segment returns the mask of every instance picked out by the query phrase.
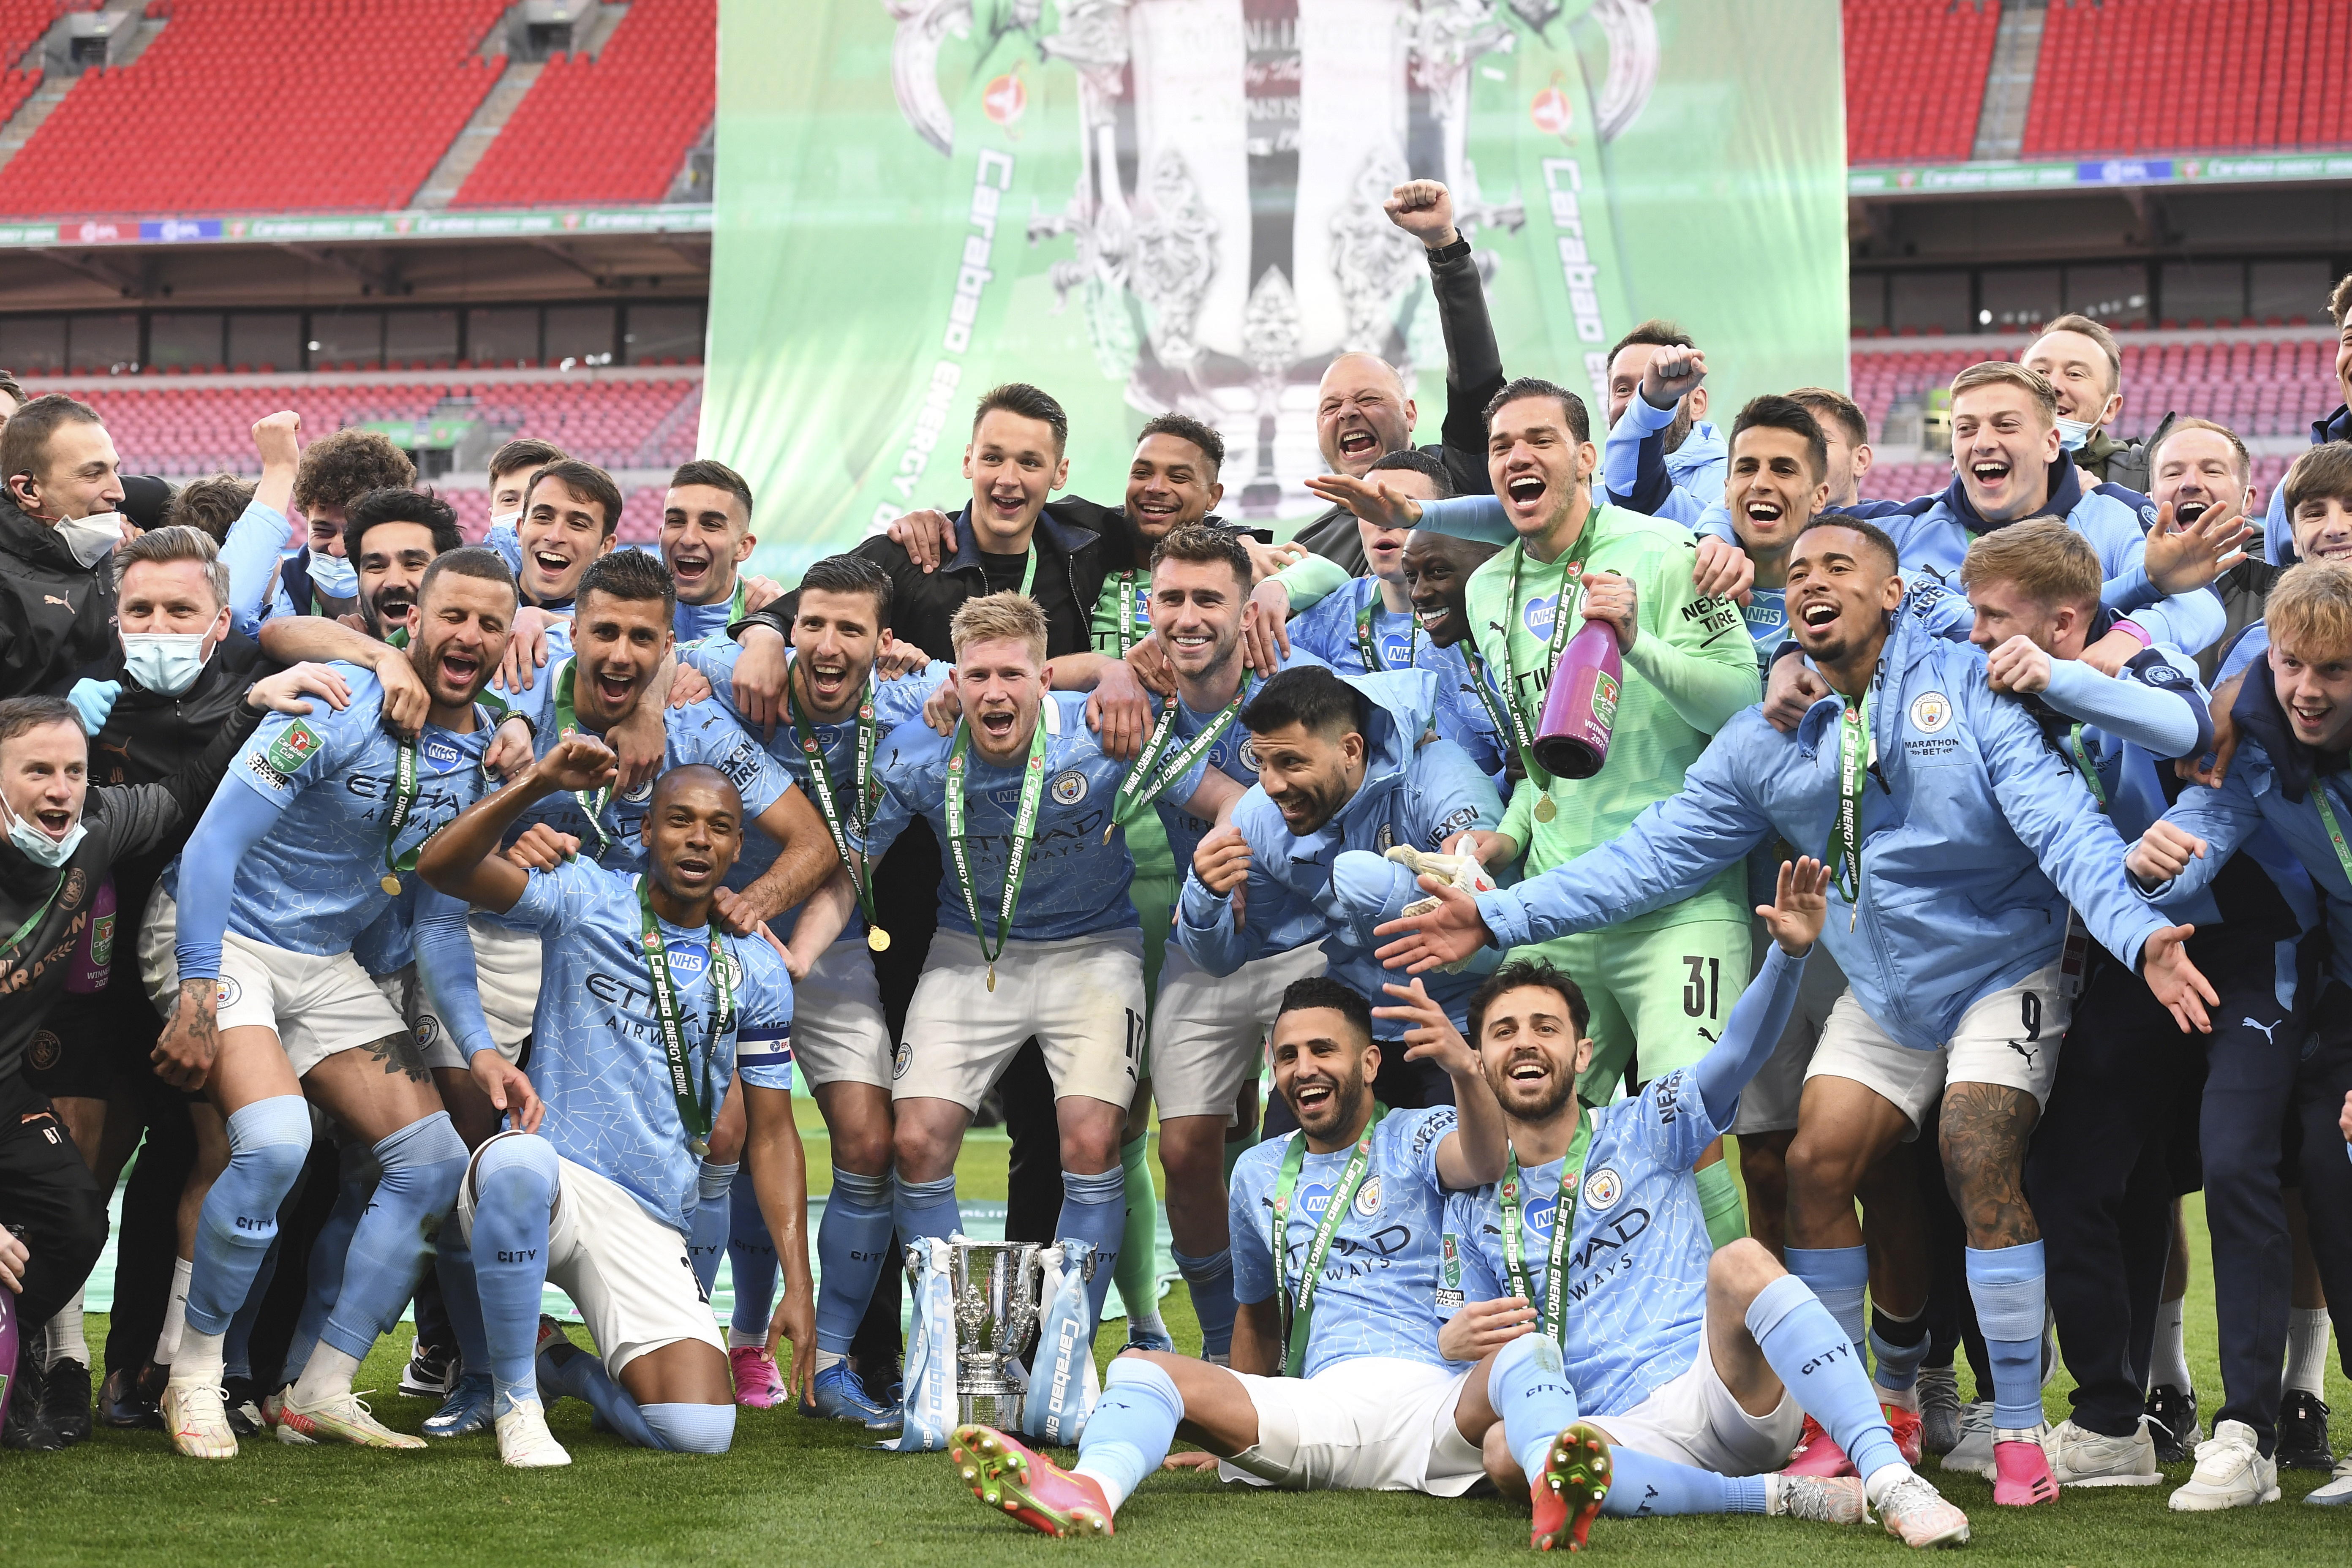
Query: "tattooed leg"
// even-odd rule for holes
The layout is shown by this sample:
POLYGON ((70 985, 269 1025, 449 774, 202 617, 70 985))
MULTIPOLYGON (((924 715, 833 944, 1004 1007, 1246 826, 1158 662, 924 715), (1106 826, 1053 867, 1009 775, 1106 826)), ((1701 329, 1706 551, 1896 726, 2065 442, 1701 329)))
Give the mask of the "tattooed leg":
POLYGON ((1964 1220, 1969 1246, 1981 1249, 2011 1247, 2040 1240, 2040 1234, 2023 1189, 2022 1164, 2040 1110, 2032 1094, 2006 1086, 1962 1081, 1949 1085, 1943 1099, 1940 1145, 1948 1187, 1964 1220))

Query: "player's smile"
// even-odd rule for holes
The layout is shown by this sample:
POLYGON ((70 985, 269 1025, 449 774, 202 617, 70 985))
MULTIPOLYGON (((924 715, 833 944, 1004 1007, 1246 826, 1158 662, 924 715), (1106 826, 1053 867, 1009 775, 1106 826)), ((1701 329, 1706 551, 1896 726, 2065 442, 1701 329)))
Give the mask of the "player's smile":
POLYGON ((688 595, 688 590, 700 587, 709 582, 715 566, 715 555, 706 544, 683 542, 673 547, 668 553, 667 563, 683 597, 688 595))

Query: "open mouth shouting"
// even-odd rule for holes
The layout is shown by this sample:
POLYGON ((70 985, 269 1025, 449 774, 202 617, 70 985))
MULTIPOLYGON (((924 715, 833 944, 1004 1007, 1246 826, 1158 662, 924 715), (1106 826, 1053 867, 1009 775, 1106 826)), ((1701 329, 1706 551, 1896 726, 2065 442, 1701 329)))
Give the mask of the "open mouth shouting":
POLYGON ((1544 510, 1549 490, 1548 479, 1538 471, 1531 469, 1507 476, 1505 482, 1503 498, 1506 507, 1515 521, 1540 517, 1544 510))
POLYGON ((1339 428, 1337 440, 1337 456, 1342 465, 1360 464, 1368 465, 1382 454, 1382 445, 1380 437, 1368 422, 1355 416, 1344 422, 1339 428))
POLYGON ((683 891, 696 890, 712 880, 715 860, 707 852, 688 848, 671 863, 672 881, 683 891))
POLYGON ((1337 1085, 1329 1079, 1318 1078, 1294 1080, 1291 1090, 1293 1110, 1301 1121, 1319 1121, 1335 1108, 1337 1097, 1337 1085))
POLYGON ((569 547, 558 544, 539 544, 524 553, 525 589, 537 600, 563 597, 564 581, 578 563, 569 547))
POLYGON ((1009 703, 1001 708, 982 707, 975 716, 976 721, 983 736, 1000 752, 1009 748, 1017 722, 1017 708, 1009 703))
POLYGON ((2011 479, 2013 466, 2005 456, 1985 456, 1970 458, 1965 471, 1979 490, 1988 495, 1999 495, 2011 479))
POLYGON ((1743 503, 1742 513, 1751 529, 1759 535, 1769 536, 1778 529, 1786 515, 1785 508, 1777 500, 1767 497, 1752 497, 1743 503))
POLYGON ((32 821, 54 841, 62 841, 72 827, 75 820, 75 813, 69 805, 44 805, 32 812, 32 821))
POLYGON ((845 699, 851 688, 848 663, 845 658, 810 658, 801 661, 802 673, 810 695, 816 706, 827 711, 835 710, 845 699))
POLYGON ((615 670, 610 668, 597 669, 594 676, 594 687, 599 699, 608 710, 616 710, 627 703, 639 686, 639 674, 633 666, 615 670))
POLYGON ((715 556, 706 545, 679 545, 670 554, 668 564, 681 597, 690 599, 695 591, 709 586, 715 577, 715 556))
POLYGON ((1016 523, 1029 509, 1029 496, 1021 487, 998 485, 991 488, 987 496, 988 510, 994 520, 1005 524, 1016 523))
POLYGON ((1832 595, 1825 592, 1802 597, 1794 608, 1791 617, 1792 629, 1801 644, 1807 645, 1809 651, 1825 642, 1838 626, 1842 617, 1842 607, 1832 595))
POLYGON ((461 700, 475 689, 477 680, 485 668, 484 660, 474 650, 446 645, 434 654, 432 668, 439 694, 448 700, 461 700))

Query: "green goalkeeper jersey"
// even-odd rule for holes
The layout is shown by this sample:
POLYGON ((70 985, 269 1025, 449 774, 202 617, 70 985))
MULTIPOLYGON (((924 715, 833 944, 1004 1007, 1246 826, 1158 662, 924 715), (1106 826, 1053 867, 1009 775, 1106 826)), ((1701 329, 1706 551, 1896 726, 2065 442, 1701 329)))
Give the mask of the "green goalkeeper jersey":
MULTIPOLYGON (((1613 838, 1649 805, 1681 790, 1685 771, 1729 718, 1761 698, 1755 655, 1738 605, 1698 594, 1693 585, 1696 538, 1681 525, 1604 505, 1591 511, 1580 536, 1560 560, 1547 564, 1509 545, 1482 565, 1469 580, 1467 599, 1477 650, 1491 690, 1506 692, 1507 668, 1517 689, 1507 692, 1535 733, 1549 685, 1552 619, 1563 602, 1573 616, 1584 595, 1576 574, 1610 573, 1630 579, 1636 588, 1638 637, 1622 658, 1624 673, 1606 761, 1598 775, 1580 781, 1553 778, 1535 771, 1513 794, 1501 830, 1524 847, 1528 876, 1556 868, 1613 838), (1508 603, 1515 562, 1518 564, 1517 604, 1508 603)), ((1747 920, 1744 869, 1729 866, 1696 896, 1612 928, 1622 931, 1653 930, 1700 920, 1747 920)))

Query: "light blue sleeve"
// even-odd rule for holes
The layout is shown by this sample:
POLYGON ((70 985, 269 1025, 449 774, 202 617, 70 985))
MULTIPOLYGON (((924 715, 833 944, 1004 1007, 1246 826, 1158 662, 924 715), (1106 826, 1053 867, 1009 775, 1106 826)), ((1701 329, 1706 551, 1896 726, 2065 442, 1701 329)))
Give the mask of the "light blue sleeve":
POLYGON ((2211 738, 2204 692, 2192 674, 2184 675, 2156 649, 2145 650, 2133 663, 2154 658, 2174 677, 2168 683, 2156 684, 2127 677, 2109 677, 2079 659, 2052 659, 2050 681, 2042 700, 2061 713, 2140 746, 2162 761, 2200 753, 2211 738))
POLYGON ((1184 952, 1205 972, 1219 977, 1232 974, 1247 962, 1257 944, 1252 934, 1265 935, 1257 925, 1264 913, 1276 909, 1285 893, 1265 869, 1278 847, 1264 842, 1262 834, 1253 833, 1244 815, 1256 815, 1255 806, 1271 815, 1274 809, 1255 785, 1236 808, 1234 822, 1241 827, 1252 853, 1245 885, 1244 919, 1235 921, 1231 898, 1213 895, 1189 866, 1178 902, 1177 938, 1184 952))
POLYGON ((2157 642, 2168 643, 2193 655, 2211 646, 2226 630, 2226 613, 2217 595, 2209 586, 2169 596, 2158 596, 2138 556, 2144 546, 2135 548, 2133 563, 2126 570, 2102 585, 2102 606, 2128 616, 2157 642))
POLYGON ((512 522, 500 522, 491 527, 481 542, 497 552, 511 572, 519 573, 522 563, 518 527, 512 522))
POLYGON ((2265 516, 2263 531, 2263 550, 2265 562, 2274 565, 2286 564, 2294 554, 2293 530, 2286 512, 2284 484, 2273 486, 2265 516))
POLYGON ((1422 502, 1422 515, 1414 530, 1498 546, 1507 546, 1517 539, 1500 499, 1490 494, 1450 498, 1422 502))
POLYGON ((593 905, 604 883, 628 880, 618 873, 608 872, 585 857, 575 857, 551 871, 531 870, 523 892, 512 908, 499 919, 518 930, 533 931, 551 941, 579 922, 593 905))
POLYGON ((248 851, 265 837, 277 821, 285 802, 257 788, 221 788, 216 792, 181 855, 175 939, 176 961, 181 980, 217 976, 220 972, 222 941, 234 895, 237 868, 248 851))
POLYGON ((241 632, 250 637, 263 619, 263 606, 275 596, 283 597, 278 568, 281 552, 291 536, 291 522, 285 515, 255 498, 231 527, 220 551, 220 560, 228 569, 231 585, 230 605, 233 625, 241 632))
POLYGON ((1722 868, 1738 862, 1762 842, 1772 826, 1743 782, 1762 779, 1780 766, 1750 755, 1750 739, 1779 742, 1756 709, 1738 716, 1686 773, 1683 791, 1648 807, 1617 837, 1517 886, 1475 896, 1479 910, 1498 946, 1506 949, 1608 926, 1688 897, 1722 868))
POLYGON ((1704 537, 1713 537, 1738 546, 1738 542, 1730 514, 1719 500, 1706 507, 1690 525, 1695 534, 1704 537))
POLYGON ((2010 826, 2110 953, 2137 967, 2146 940, 2170 923, 2149 907, 2122 866, 2126 846, 2073 770, 2054 759, 2038 724, 2020 705, 2001 700, 1990 691, 1979 662, 1958 687, 1958 698, 1977 736, 1995 798, 2010 826))
POLYGON ((764 941, 755 938, 729 938, 730 946, 748 980, 747 994, 740 999, 741 1006, 737 1033, 736 1068, 745 1083, 760 1088, 790 1091, 793 1087, 793 1057, 790 1038, 795 1000, 788 972, 764 941))
POLYGON ((2149 905, 2167 904, 2207 889, 2240 846, 2263 826, 2262 811, 2246 776, 2248 757, 2242 749, 2219 788, 2194 786, 2185 789, 2162 819, 2206 842, 2205 854, 2190 859, 2179 876, 2152 888, 2134 888, 2149 905))
POLYGON ((287 591, 281 572, 272 571, 272 586, 268 597, 266 609, 258 618, 260 622, 298 614, 287 591))
POLYGON ((496 1049, 480 997, 478 969, 467 921, 467 904, 425 884, 420 886, 412 932, 419 978, 442 1025, 467 1060, 481 1049, 496 1049))
POLYGON ((1722 1036, 1693 1069, 1709 1123, 1717 1130, 1729 1127, 1741 1092, 1776 1049, 1793 1010, 1805 960, 1792 957, 1768 937, 1765 961, 1731 1011, 1722 1036))
POLYGON ((1649 439, 1672 426, 1676 411, 1672 405, 1661 410, 1649 404, 1645 395, 1637 389, 1604 440, 1601 477, 1609 500, 1621 504, 1648 489, 1671 488, 1664 475, 1663 447, 1649 439), (1653 451, 1656 472, 1643 474, 1642 461, 1646 443, 1653 451))
POLYGON ((1503 803, 1487 773, 1455 742, 1443 738, 1423 743, 1413 753, 1410 766, 1412 793, 1410 803, 1414 820, 1410 824, 1417 847, 1437 850, 1446 839, 1470 827, 1492 832, 1502 825, 1503 803))

